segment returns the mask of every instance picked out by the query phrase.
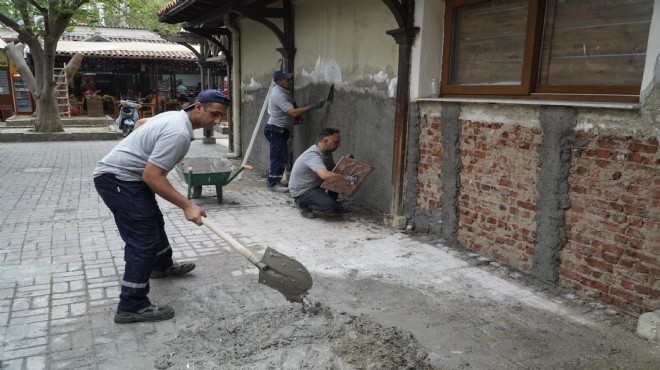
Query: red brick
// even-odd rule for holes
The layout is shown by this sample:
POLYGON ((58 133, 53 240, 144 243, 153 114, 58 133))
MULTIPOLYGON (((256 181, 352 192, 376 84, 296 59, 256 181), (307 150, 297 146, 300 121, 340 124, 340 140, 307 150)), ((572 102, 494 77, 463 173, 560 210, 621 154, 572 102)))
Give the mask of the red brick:
POLYGON ((605 149, 596 149, 595 154, 597 157, 602 158, 610 158, 614 157, 614 153, 612 151, 605 149))
POLYGON ((611 264, 615 264, 618 262, 619 258, 619 256, 607 253, 602 253, 602 257, 604 261, 611 264))
POLYGON ((638 304, 642 303, 642 298, 637 295, 628 292, 612 287, 609 292, 611 295, 619 297, 624 298, 624 300, 628 302, 632 302, 638 304))
POLYGON ((597 159, 594 161, 596 165, 602 168, 608 168, 612 162, 608 160, 598 159, 597 159))
POLYGON ((535 211, 536 209, 536 204, 528 202, 521 201, 517 201, 517 206, 525 209, 535 211))
POLYGON ((633 152, 644 152, 646 153, 653 154, 658 152, 658 146, 657 144, 653 145, 646 145, 639 143, 632 143, 628 146, 628 150, 632 151, 633 152))

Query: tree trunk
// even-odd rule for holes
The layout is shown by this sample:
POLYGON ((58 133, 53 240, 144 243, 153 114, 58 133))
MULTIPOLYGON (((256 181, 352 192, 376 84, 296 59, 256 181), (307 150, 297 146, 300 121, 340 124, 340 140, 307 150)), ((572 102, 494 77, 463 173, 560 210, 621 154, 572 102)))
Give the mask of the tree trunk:
POLYGON ((62 132, 64 131, 55 97, 55 92, 50 84, 45 84, 42 92, 37 99, 37 104, 39 107, 39 115, 36 117, 35 128, 37 132, 62 132))
POLYGON ((65 67, 67 79, 68 81, 72 81, 75 75, 78 71, 82 63, 84 56, 84 54, 80 53, 75 53, 66 65, 65 67))
MULTIPOLYGON (((0 23, 6 25, 18 33, 18 39, 30 47, 30 51, 34 65, 34 70, 30 69, 23 57, 23 45, 6 45, 7 54, 20 72, 28 87, 36 104, 35 115, 36 113, 35 127, 37 132, 62 132, 63 128, 58 109, 54 72, 57 44, 59 40, 75 13, 84 4, 90 0, 48 1, 28 1, 22 0, 13 2, 12 9, 16 11, 14 15, 21 17, 19 21, 6 16, 4 8, 9 6, 7 2, 2 2, 0 6, 4 10, 0 14, 0 23), (35 15, 41 15, 42 23, 37 22, 35 15)), ((73 76, 79 67, 82 60, 82 55, 75 55, 65 68, 67 76, 73 76)))
POLYGON ((20 74, 23 80, 26 84, 30 92, 34 94, 37 88, 37 83, 35 78, 25 60, 23 57, 25 45, 23 44, 7 44, 5 48, 5 52, 8 57, 14 65, 20 74))

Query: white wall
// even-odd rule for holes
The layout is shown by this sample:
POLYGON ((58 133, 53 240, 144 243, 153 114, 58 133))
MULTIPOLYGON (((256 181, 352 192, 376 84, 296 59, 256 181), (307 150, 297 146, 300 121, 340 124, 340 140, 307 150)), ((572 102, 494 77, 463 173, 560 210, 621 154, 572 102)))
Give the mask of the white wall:
MULTIPOLYGON (((313 83, 334 84, 337 90, 354 90, 374 92, 374 85, 376 91, 392 96, 397 77, 398 47, 393 38, 384 32, 398 27, 393 15, 381 0, 338 0, 334 1, 314 0, 304 0, 294 2, 295 41, 296 53, 293 71, 296 75, 296 90, 313 83)), ((245 89, 264 87, 268 83, 277 62, 282 55, 274 49, 281 47, 280 42, 268 28, 249 19, 240 22, 242 52, 241 56, 242 84, 245 89)), ((281 27, 281 21, 275 22, 281 27)))
POLYGON ((415 41, 412 52, 411 65, 411 78, 410 95, 411 99, 430 97, 429 96, 432 78, 436 78, 439 89, 442 60, 444 13, 445 4, 444 0, 417 0, 415 8, 415 26, 420 27, 420 31, 415 41))
POLYGON ((660 42, 660 0, 655 0, 654 3, 653 13, 649 33, 649 41, 647 45, 645 68, 641 88, 643 98, 648 94, 653 87, 654 77, 656 80, 656 84, 660 86, 660 70, 656 70, 656 65, 660 69, 660 42))

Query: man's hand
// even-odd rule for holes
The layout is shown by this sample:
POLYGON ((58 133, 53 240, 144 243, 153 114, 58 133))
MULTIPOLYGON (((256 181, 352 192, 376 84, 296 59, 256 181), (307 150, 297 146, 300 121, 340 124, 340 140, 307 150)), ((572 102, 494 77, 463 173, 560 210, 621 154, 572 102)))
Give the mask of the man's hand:
POLYGON ((323 99, 321 99, 311 104, 310 106, 312 110, 321 108, 325 104, 325 100, 323 99))
POLYGON ((349 185, 353 185, 357 184, 358 180, 359 180, 358 176, 352 175, 353 176, 348 176, 348 181, 349 185))
POLYGON ((192 203, 184 209, 185 218, 189 221, 193 222, 199 226, 203 225, 202 224, 202 217, 207 217, 206 213, 204 209, 192 203))

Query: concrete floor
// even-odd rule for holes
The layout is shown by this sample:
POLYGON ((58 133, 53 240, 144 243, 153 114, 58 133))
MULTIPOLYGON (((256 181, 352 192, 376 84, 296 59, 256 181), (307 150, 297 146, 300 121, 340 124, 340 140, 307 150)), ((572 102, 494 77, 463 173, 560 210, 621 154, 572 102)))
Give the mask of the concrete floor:
MULTIPOLYGON (((179 209, 161 200, 167 231, 177 259, 197 261, 197 269, 182 279, 152 280, 150 297, 154 302, 171 304, 176 311, 175 319, 157 323, 118 325, 113 322, 123 265, 122 243, 111 215, 94 190, 90 175, 95 165, 118 141, 65 141, 30 143, 4 143, 0 145, 0 355, 1 369, 117 369, 184 368, 211 368, 213 353, 226 345, 211 328, 219 319, 234 320, 281 311, 292 306, 280 293, 257 282, 257 269, 208 229, 188 223, 179 209), (183 348, 182 339, 190 339, 194 345, 183 348), (177 358, 164 367, 163 358, 177 358)), ((562 290, 542 286, 505 267, 471 253, 447 247, 432 238, 395 231, 384 226, 380 217, 349 203, 355 212, 343 217, 302 219, 288 195, 268 192, 258 173, 248 173, 224 187, 224 204, 217 204, 213 187, 205 187, 201 198, 194 201, 206 209, 210 219, 259 256, 269 246, 300 261, 310 272, 315 282, 308 296, 336 317, 344 314, 362 317, 383 327, 410 333, 433 367, 447 369, 660 369, 660 344, 643 340, 634 334, 636 320, 622 316, 600 304, 562 290)), ((308 340, 324 341, 308 328, 296 328, 308 337, 302 348, 292 339, 275 353, 272 348, 259 350, 251 357, 229 359, 225 368, 301 368, 289 362, 294 354, 312 350, 308 340)), ((325 357, 308 357, 304 366, 317 369, 350 368, 338 355, 325 353, 325 357)), ((219 156, 226 151, 226 137, 220 137, 216 146, 193 142, 190 156, 219 156)), ((185 195, 186 187, 173 171, 169 180, 185 195)), ((294 338, 296 330, 283 332, 284 324, 278 335, 284 338, 294 338)))

